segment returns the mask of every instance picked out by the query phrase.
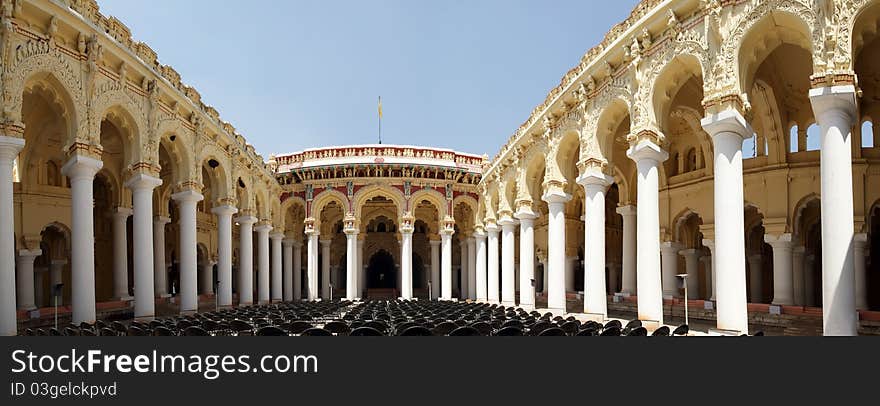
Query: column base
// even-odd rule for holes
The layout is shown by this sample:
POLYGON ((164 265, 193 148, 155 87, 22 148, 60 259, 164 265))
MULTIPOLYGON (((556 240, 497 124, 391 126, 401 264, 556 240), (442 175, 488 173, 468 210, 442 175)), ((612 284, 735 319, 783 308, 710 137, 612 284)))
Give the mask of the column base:
POLYGON ((153 315, 149 316, 140 316, 134 317, 134 321, 141 322, 145 322, 147 323, 155 320, 155 316, 153 315))
POLYGON ((649 331, 653 331, 659 328, 663 325, 662 323, 656 320, 641 320, 642 326, 646 328, 649 331))
POLYGON ((585 318, 589 321, 593 321, 601 323, 604 323, 607 319, 607 318, 604 314, 592 313, 583 313, 584 317, 585 318))
POLYGON ((518 306, 522 309, 526 311, 531 311, 535 310, 535 305, 533 304, 522 304, 522 303, 518 306))
POLYGON ((735 330, 729 330, 713 328, 708 329, 708 335, 711 336, 739 336, 745 333, 735 330))
POLYGON ((515 307, 516 305, 515 301, 502 301, 501 304, 502 306, 509 307, 515 307))
POLYGON ((555 316, 564 316, 566 313, 566 309, 560 308, 547 308, 546 311, 549 312, 555 316))
POLYGON ((403 297, 398 297, 398 300, 406 300, 417 301, 418 299, 417 297, 413 297, 408 299, 403 297))
POLYGON ((188 316, 195 315, 197 312, 198 314, 197 310, 187 310, 183 311, 180 311, 179 315, 188 316))

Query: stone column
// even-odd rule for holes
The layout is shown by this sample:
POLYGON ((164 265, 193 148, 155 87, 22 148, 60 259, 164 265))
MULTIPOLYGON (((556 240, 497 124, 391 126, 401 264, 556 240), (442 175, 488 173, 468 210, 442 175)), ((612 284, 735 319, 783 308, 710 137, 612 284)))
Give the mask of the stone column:
POLYGON ((548 278, 549 274, 548 269, 548 265, 547 258, 545 258, 541 260, 542 270, 542 288, 541 293, 546 294, 548 293, 548 278))
POLYGON ((475 232, 476 246, 477 251, 475 260, 476 264, 476 278, 475 282, 476 290, 476 300, 479 302, 486 302, 488 293, 487 290, 487 234, 481 229, 479 229, 475 232))
POLYGON ((278 231, 269 236, 271 240, 271 274, 270 301, 273 302, 279 302, 283 300, 283 286, 282 263, 282 241, 284 238, 284 234, 278 231))
POLYGON ((201 294, 206 295, 210 295, 214 294, 213 281, 213 273, 214 265, 218 263, 211 260, 207 260, 202 263, 201 275, 202 279, 202 287, 201 294))
POLYGON ((153 192, 155 188, 162 184, 162 179, 141 173, 135 175, 126 182, 125 186, 132 190, 132 199, 134 208, 133 219, 133 265, 134 287, 134 318, 139 319, 151 319, 155 316, 154 259, 154 242, 152 218, 153 214, 153 192))
MULTIPOLYGON (((54 289, 55 285, 63 283, 63 270, 64 266, 68 264, 67 260, 52 260, 49 265, 50 283, 49 287, 51 293, 54 289)), ((64 303, 63 298, 63 294, 59 294, 58 299, 58 304, 60 305, 64 303)), ((54 304, 54 298, 50 296, 50 302, 54 304)))
POLYGON ((520 295, 519 299, 520 303, 520 307, 527 311, 535 310, 535 287, 533 283, 535 276, 534 272, 535 268, 534 239, 534 219, 537 217, 529 207, 522 205, 516 214, 516 217, 520 223, 520 295))
POLYGON ((132 213, 131 209, 123 207, 119 207, 108 215, 112 219, 113 241, 113 297, 118 300, 131 300, 128 287, 128 269, 127 246, 127 219, 132 213))
POLYGON ((622 229, 622 279, 620 292, 626 295, 636 294, 636 224, 637 220, 636 215, 636 207, 632 205, 617 207, 616 212, 621 215, 623 220, 622 229))
POLYGON ((763 258, 761 254, 755 254, 748 257, 749 267, 749 282, 750 303, 760 303, 762 300, 762 264, 763 258))
POLYGON ((567 202, 571 200, 571 196, 560 191, 549 191, 541 197, 547 203, 549 211, 548 230, 548 252, 547 267, 544 271, 548 273, 547 283, 548 309, 557 313, 566 313, 566 261, 565 252, 566 244, 564 207, 567 202))
POLYGON ((609 282, 608 291, 613 294, 618 291, 618 286, 617 282, 619 277, 620 265, 615 263, 608 263, 608 278, 609 282))
POLYGON ((257 272, 257 299, 259 304, 263 304, 270 303, 270 283, 271 279, 270 272, 270 255, 269 232, 274 228, 269 224, 262 222, 254 229, 257 235, 257 263, 258 267, 257 272))
POLYGON ((716 301, 716 274, 713 265, 715 258, 714 254, 715 250, 715 244, 713 240, 703 239, 702 244, 709 249, 709 255, 701 258, 704 262, 704 266, 706 270, 706 274, 709 278, 708 282, 710 301, 716 301))
POLYGON ((452 253, 451 238, 454 231, 450 229, 445 229, 440 232, 441 238, 442 251, 441 268, 441 300, 451 300, 452 296, 452 253))
POLYGON ((668 154, 650 140, 643 140, 628 149, 627 155, 636 163, 638 171, 637 189, 638 193, 637 218, 636 224, 637 230, 637 296, 638 316, 640 320, 663 324, 662 282, 660 258, 659 203, 659 180, 658 175, 659 165, 668 158, 668 154))
POLYGON ((48 266, 40 266, 34 268, 35 283, 35 306, 38 308, 44 307, 46 302, 45 303, 46 296, 45 298, 44 282, 49 269, 48 266))
MULTIPOLYGON (((102 161, 82 154, 74 154, 62 168, 62 172, 70 178, 71 194, 71 261, 72 323, 77 324, 83 322, 94 323, 96 316, 95 298, 94 225, 93 212, 94 208, 93 183, 95 175, 103 166, 102 161)), ((9 212, 9 219, 13 218, 9 212)))
POLYGON ((501 254, 501 304, 504 306, 515 306, 515 273, 514 269, 515 255, 515 238, 514 233, 516 222, 508 215, 504 215, 498 222, 502 229, 501 254))
POLYGON ((170 218, 161 216, 155 216, 153 222, 153 247, 154 253, 153 262, 154 296, 160 298, 164 298, 169 296, 168 291, 166 258, 165 251, 165 225, 171 222, 170 218))
POLYGON ((500 303, 499 288, 499 243, 498 239, 500 228, 494 223, 490 223, 484 227, 488 234, 487 243, 487 303, 496 304, 500 303))
POLYGON ((241 215, 234 220, 240 225, 239 236, 239 241, 240 245, 239 252, 239 266, 238 270, 239 276, 238 292, 239 298, 239 306, 248 306, 253 305, 253 225, 257 221, 256 217, 249 215, 241 215))
POLYGON ((440 281, 440 246, 441 242, 438 240, 430 240, 429 243, 431 247, 431 284, 432 290, 431 295, 431 299, 436 299, 440 297, 441 284, 440 281))
POLYGON ((23 249, 18 251, 17 262, 17 291, 16 296, 19 310, 26 310, 28 311, 36 309, 35 296, 35 285, 34 262, 36 258, 42 254, 42 250, 38 249, 30 250, 23 249))
POLYGON ((772 304, 779 305, 793 305, 792 249, 792 235, 787 233, 778 235, 765 234, 765 242, 771 245, 773 252, 773 295, 772 304))
POLYGON ((467 298, 472 300, 476 300, 476 239, 472 236, 467 239, 468 247, 468 263, 467 298))
POLYGON ((211 211, 217 216, 218 234, 218 263, 217 276, 218 282, 217 302, 219 307, 232 307, 232 216, 239 211, 232 205, 215 206, 211 211))
POLYGON ((330 265, 330 247, 332 240, 328 239, 320 240, 321 248, 321 295, 322 299, 326 300, 330 299, 330 286, 331 282, 330 265))
MULTIPOLYGON (((682 245, 676 242, 664 242, 660 244, 661 261, 662 283, 663 295, 664 299, 670 299, 674 297, 680 297, 681 295, 677 287, 678 261, 678 256, 683 254, 682 245)), ((698 282, 695 274, 692 275, 689 268, 687 272, 689 276, 688 279, 689 298, 692 299, 696 297, 697 291, 692 290, 691 281, 695 284, 698 282)))
POLYGON ((575 272, 575 268, 578 261, 578 257, 572 256, 565 256, 565 292, 572 292, 576 291, 574 276, 575 272))
POLYGON ((179 264, 180 286, 180 314, 186 314, 198 312, 197 285, 197 249, 196 216, 197 202, 202 200, 203 196, 194 190, 185 190, 172 195, 172 199, 178 203, 180 218, 179 222, 180 234, 179 264))
POLYGON ((286 302, 290 302, 293 301, 293 292, 294 288, 293 273, 293 246, 294 240, 287 238, 282 240, 283 263, 282 270, 283 275, 282 300, 286 302))
POLYGON ((318 276, 318 267, 319 263, 318 258, 318 239, 320 235, 317 230, 308 231, 307 229, 306 233, 308 237, 307 256, 307 296, 308 300, 313 301, 317 299, 319 295, 318 276))
POLYGON ((815 287, 815 254, 810 254, 805 256, 804 261, 804 305, 812 307, 816 306, 815 287))
MULTIPOLYGON (((358 280, 359 297, 366 295, 367 289, 366 269, 364 265, 365 261, 364 254, 363 255, 366 235, 358 237, 357 257, 358 275, 359 275, 358 280)), ((438 287, 435 289, 439 289, 439 285, 438 287)))
POLYGON ((856 308, 862 310, 868 310, 866 275, 866 246, 868 241, 867 234, 863 233, 855 234, 853 242, 854 262, 855 284, 856 308))
POLYGON ((804 270, 805 248, 802 246, 796 246, 792 248, 792 278, 793 304, 799 306, 805 306, 805 293, 804 284, 805 280, 804 275, 804 270))
POLYGON ((584 313, 603 321, 607 318, 607 296, 605 267, 606 263, 605 252, 605 194, 608 188, 613 183, 613 179, 601 171, 605 168, 595 167, 589 167, 578 177, 577 182, 584 187, 585 192, 584 211, 585 231, 584 264, 584 313))
POLYGON ((358 230, 355 228, 347 228, 344 230, 346 237, 346 299, 353 300, 358 297, 356 284, 357 272, 357 244, 358 230))
POLYGON ((467 237, 463 234, 459 237, 460 251, 460 287, 459 298, 463 300, 466 299, 467 281, 467 260, 468 256, 467 237))
POLYGON ((412 261, 413 255, 412 242, 414 227, 409 222, 401 222, 402 226, 399 228, 402 240, 401 245, 401 273, 400 277, 401 291, 401 297, 406 300, 412 299, 413 295, 413 276, 412 261))
POLYGON ((714 196, 715 230, 714 241, 717 247, 713 252, 717 291, 717 329, 741 333, 748 333, 748 321, 745 279, 745 251, 742 158, 742 144, 744 139, 752 136, 753 132, 739 112, 732 110, 725 110, 703 119, 701 123, 706 132, 712 136, 714 151, 714 196))
MULTIPOLYGON (((0 335, 7 336, 17 335, 16 287, 15 258, 15 231, 13 193, 13 166, 19 152, 23 149, 25 142, 23 138, 1 135, 0 140, 0 335)), ((82 225, 73 231, 82 231, 82 225)), ((89 218, 91 214, 91 206, 89 206, 89 218)), ((88 189, 91 190, 91 182, 88 189)))
POLYGON ((680 253, 685 259, 687 279, 687 284, 689 299, 697 299, 700 297, 699 290, 699 260, 702 253, 701 251, 694 249, 689 249, 683 250, 680 253))
POLYGON ((292 245, 293 247, 293 290, 292 295, 294 301, 302 301, 302 265, 301 261, 302 255, 302 242, 298 240, 294 240, 292 245))
POLYGON ((852 246, 854 235, 854 215, 852 157, 852 128, 856 123, 857 113, 856 90, 852 84, 810 89, 809 94, 816 121, 820 128, 821 138, 820 160, 821 194, 826 197, 820 201, 821 218, 823 317, 823 334, 827 336, 857 335, 858 315, 856 311, 855 274, 852 246))

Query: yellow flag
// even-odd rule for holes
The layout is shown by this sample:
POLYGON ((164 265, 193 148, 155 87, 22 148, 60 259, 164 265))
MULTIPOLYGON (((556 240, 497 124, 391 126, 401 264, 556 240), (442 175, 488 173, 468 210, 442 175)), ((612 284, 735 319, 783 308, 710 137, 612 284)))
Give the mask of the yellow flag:
POLYGON ((378 106, 378 112, 379 118, 382 118, 382 107, 381 96, 379 97, 378 106))

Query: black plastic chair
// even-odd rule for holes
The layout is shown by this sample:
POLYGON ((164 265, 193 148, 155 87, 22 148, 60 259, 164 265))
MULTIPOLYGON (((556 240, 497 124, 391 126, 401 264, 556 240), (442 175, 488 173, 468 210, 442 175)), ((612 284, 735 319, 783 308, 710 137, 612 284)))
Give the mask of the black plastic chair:
POLYGON ((288 332, 278 327, 274 326, 266 326, 258 329, 255 334, 257 336, 289 336, 288 332))
POLYGON ((190 326, 183 330, 183 336, 210 336, 210 333, 204 329, 198 326, 190 326))
POLYGON ((419 325, 415 325, 407 328, 402 331, 397 335, 401 336, 433 336, 432 331, 425 327, 419 325))
POLYGON ((158 326, 153 329, 152 334, 154 336, 176 336, 176 333, 170 329, 166 327, 162 326, 158 326))
POLYGON ((672 335, 675 336, 686 336, 689 332, 689 326, 686 324, 684 324, 679 326, 673 331, 672 335))
POLYGON ((567 335, 565 331, 560 328, 556 327, 552 327, 544 330, 539 333, 538 336, 565 336, 567 335))
POLYGON ((629 336, 647 336, 647 329, 644 327, 639 326, 631 330, 626 334, 624 335, 629 336))
POLYGON ((578 331, 575 335, 576 336, 596 336, 598 335, 598 331, 595 327, 592 327, 578 331))
POLYGON ((117 331, 108 327, 104 327, 99 330, 99 335, 102 336, 117 336, 119 335, 117 331))
POLYGON ((365 327, 359 327, 351 331, 350 336, 383 336, 384 334, 378 330, 371 327, 365 327))
POLYGON ((309 329, 315 327, 311 323, 303 321, 295 321, 290 324, 287 331, 291 334, 300 334, 305 331, 309 329))
POLYGON ((619 336, 621 335, 621 331, 620 327, 612 325, 613 326, 603 329, 599 336, 619 336))
POLYGON ((476 329, 472 327, 468 326, 463 326, 455 329, 448 333, 448 336, 481 336, 480 332, 476 329))
POLYGON ((517 327, 509 326, 510 327, 505 327, 495 332, 494 336, 523 336, 523 330, 517 327))
POLYGON ((612 327, 615 327, 619 329, 622 329, 622 323, 618 320, 612 320, 608 322, 603 326, 603 329, 608 329, 612 327))
POLYGON ((670 328, 667 326, 661 326, 652 333, 651 336, 669 336, 670 334, 670 328))
POLYGON ((642 323, 640 320, 636 319, 637 320, 632 320, 630 321, 623 327, 622 332, 623 335, 629 335, 629 332, 639 327, 642 327, 642 323))
POLYGON ((147 336, 149 335, 148 331, 141 328, 137 326, 130 326, 127 331, 126 335, 131 336, 147 336))
POLYGON ((491 335, 492 331, 492 328, 488 323, 484 322, 478 322, 471 324, 471 328, 472 327, 479 331, 481 336, 487 336, 491 335))
POLYGON ((342 336, 348 335, 352 329, 348 325, 342 322, 338 321, 331 321, 324 325, 324 329, 334 334, 342 336))
POLYGON ((449 334, 458 327, 458 326, 453 323, 449 322, 443 322, 436 325, 432 330, 433 334, 437 336, 445 336, 449 334))
POLYGON ((304 331, 299 335, 302 336, 333 336, 333 333, 325 329, 321 328, 314 327, 304 331))
POLYGON ((579 330, 579 325, 577 322, 573 321, 567 321, 558 327, 561 329, 568 335, 570 336, 574 336, 579 330))

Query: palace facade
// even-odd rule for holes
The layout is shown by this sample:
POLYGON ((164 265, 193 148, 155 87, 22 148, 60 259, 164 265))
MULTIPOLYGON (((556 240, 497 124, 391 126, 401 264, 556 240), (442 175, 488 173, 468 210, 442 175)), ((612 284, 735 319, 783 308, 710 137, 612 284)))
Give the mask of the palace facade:
POLYGON ((44 317, 56 297, 73 323, 91 322, 115 309, 130 309, 136 319, 150 319, 171 302, 181 314, 196 312, 205 298, 223 307, 306 299, 389 297, 475 300, 607 318, 610 307, 627 302, 647 325, 662 324, 670 305, 681 305, 680 277, 722 335, 747 332, 750 322, 783 323, 815 317, 825 335, 852 335, 880 327, 880 262, 871 258, 880 245, 880 129, 873 125, 880 113, 880 0, 644 0, 552 90, 493 158, 437 148, 395 145, 360 145, 319 148, 265 159, 145 43, 134 41, 122 21, 102 15, 95 0, 1 0, 0 9, 0 334, 15 334, 22 324, 44 317))

